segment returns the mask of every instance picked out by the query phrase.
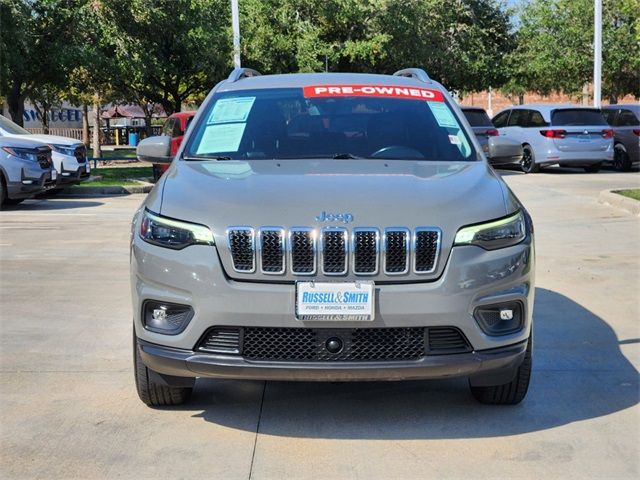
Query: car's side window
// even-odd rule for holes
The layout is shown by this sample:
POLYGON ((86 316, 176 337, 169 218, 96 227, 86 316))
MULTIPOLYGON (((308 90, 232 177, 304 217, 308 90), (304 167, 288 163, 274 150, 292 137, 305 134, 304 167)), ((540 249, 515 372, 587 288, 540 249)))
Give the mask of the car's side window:
POLYGON ((530 113, 529 122, 528 126, 533 127, 541 127, 548 126, 548 124, 544 119, 542 115, 539 111, 535 110, 531 110, 530 113))
POLYGON ((172 130, 172 137, 177 137, 183 135, 183 133, 181 129, 180 121, 179 119, 175 119, 172 130))
POLYGON ((162 130, 162 135, 168 136, 172 136, 175 120, 174 118, 169 118, 164 124, 162 130))
POLYGON ((508 126, 517 126, 521 127, 526 126, 526 123, 528 115, 528 110, 518 109, 513 110, 508 122, 508 126))
POLYGON ((493 125, 497 128, 502 128, 506 126, 510 111, 511 110, 507 110, 507 111, 502 112, 495 117, 494 117, 492 121, 493 125))
POLYGON ((622 109, 619 114, 617 122, 617 126, 636 126, 640 125, 640 122, 632 110, 622 109))
POLYGON ((618 110, 612 109, 604 109, 603 108, 602 113, 605 118, 605 119, 609 125, 614 126, 616 125, 615 121, 618 110))

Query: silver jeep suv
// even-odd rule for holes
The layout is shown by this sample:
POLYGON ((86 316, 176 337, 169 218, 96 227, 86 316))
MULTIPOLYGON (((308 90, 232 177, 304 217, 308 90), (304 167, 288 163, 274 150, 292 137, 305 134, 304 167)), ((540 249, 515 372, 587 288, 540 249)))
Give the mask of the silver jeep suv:
MULTIPOLYGON (((237 69, 214 88, 200 108, 170 168, 144 202, 133 218, 131 245, 131 282, 133 299, 135 379, 140 399, 150 405, 175 405, 188 399, 196 377, 239 379, 326 381, 425 379, 468 376, 473 396, 484 403, 515 404, 525 398, 531 370, 534 281, 533 227, 527 211, 489 165, 461 111, 443 87, 418 69, 405 69, 391 76, 367 74, 300 74, 263 76, 251 69, 237 69)), ((167 161, 170 138, 154 137, 141 142, 137 155, 151 161, 167 161)))

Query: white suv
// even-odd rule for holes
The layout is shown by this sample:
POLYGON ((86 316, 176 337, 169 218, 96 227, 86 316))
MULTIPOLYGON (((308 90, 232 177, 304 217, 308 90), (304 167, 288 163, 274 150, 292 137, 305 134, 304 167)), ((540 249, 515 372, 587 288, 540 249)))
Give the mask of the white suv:
POLYGON ((42 134, 33 134, 13 122, 0 114, 0 137, 15 137, 26 138, 49 146, 52 151, 52 158, 54 166, 58 173, 58 178, 56 187, 60 188, 77 183, 89 178, 90 172, 90 166, 86 156, 86 149, 83 143, 73 138, 42 134))

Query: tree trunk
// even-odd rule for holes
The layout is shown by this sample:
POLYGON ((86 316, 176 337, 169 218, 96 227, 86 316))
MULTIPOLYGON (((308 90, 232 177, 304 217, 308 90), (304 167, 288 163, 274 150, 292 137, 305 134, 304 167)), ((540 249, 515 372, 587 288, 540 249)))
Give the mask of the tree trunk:
POLYGON ((520 94, 519 93, 518 98, 519 105, 523 105, 524 103, 524 94, 520 94))
POLYGON ((7 102, 9 109, 9 114, 13 122, 14 122, 20 126, 24 126, 24 103, 25 97, 20 91, 18 82, 15 82, 13 86, 10 90, 7 96, 7 102))
POLYGON ((46 103, 42 103, 40 104, 36 101, 32 99, 32 104, 37 113, 40 117, 40 121, 42 129, 44 134, 49 134, 49 114, 48 116, 50 110, 46 103))
POLYGON ((102 157, 102 153, 100 143, 100 105, 99 100, 96 96, 93 103, 93 157, 98 158, 102 157))
POLYGON ((89 131, 88 105, 84 104, 83 107, 82 130, 82 140, 87 148, 90 146, 89 131))
POLYGON ((611 94, 610 96, 609 94, 609 104, 614 105, 618 103, 618 96, 616 95, 611 94))
POLYGON ((49 108, 45 105, 44 104, 42 109, 41 116, 41 121, 44 135, 45 134, 49 134, 49 116, 50 108, 49 108))
POLYGON ((145 109, 144 111, 145 113, 145 135, 147 138, 153 135, 152 124, 152 114, 150 113, 145 109))

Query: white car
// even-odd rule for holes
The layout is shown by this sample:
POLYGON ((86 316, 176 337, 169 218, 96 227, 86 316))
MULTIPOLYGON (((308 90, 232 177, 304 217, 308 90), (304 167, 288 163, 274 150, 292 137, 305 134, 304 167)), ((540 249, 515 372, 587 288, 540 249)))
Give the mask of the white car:
POLYGON ((86 148, 82 142, 72 138, 43 134, 33 134, 13 122, 0 114, 0 137, 16 137, 27 138, 49 146, 52 151, 52 158, 55 169, 58 172, 56 188, 60 188, 81 182, 89 177, 90 173, 90 164, 87 160, 86 153, 86 148))
POLYGON ((543 167, 557 164, 563 167, 581 167, 591 173, 596 173, 604 162, 612 162, 614 153, 614 132, 608 124, 599 109, 574 105, 549 105, 537 104, 513 106, 501 112, 492 119, 492 123, 498 130, 501 137, 518 142, 523 148, 521 167, 525 173, 536 173, 543 167))

